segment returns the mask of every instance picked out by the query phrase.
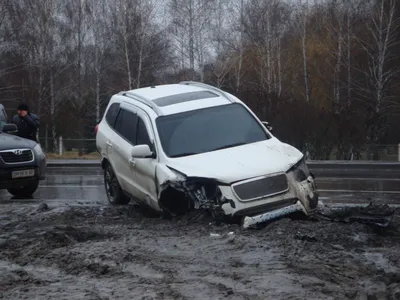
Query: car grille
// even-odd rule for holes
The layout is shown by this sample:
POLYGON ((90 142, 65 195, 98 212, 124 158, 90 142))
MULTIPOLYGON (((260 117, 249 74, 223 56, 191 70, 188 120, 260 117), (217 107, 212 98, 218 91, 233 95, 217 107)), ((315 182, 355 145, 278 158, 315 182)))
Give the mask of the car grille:
POLYGON ((288 185, 287 178, 285 174, 275 176, 258 179, 248 182, 240 183, 233 186, 234 191, 240 199, 244 201, 248 201, 256 199, 275 195, 276 194, 282 193, 288 190, 288 185))
POLYGON ((30 150, 9 150, 11 151, 6 151, 0 152, 0 156, 5 163, 16 163, 29 162, 33 161, 33 152, 30 150))

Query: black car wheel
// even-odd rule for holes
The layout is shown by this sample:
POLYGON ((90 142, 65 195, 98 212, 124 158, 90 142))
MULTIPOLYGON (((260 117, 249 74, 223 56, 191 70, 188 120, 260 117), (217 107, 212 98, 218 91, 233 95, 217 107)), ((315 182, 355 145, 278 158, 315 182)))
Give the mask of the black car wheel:
POLYGON ((105 167, 104 176, 104 181, 107 197, 109 202, 114 205, 125 205, 129 203, 130 202, 130 198, 125 195, 124 194, 114 173, 111 166, 109 164, 105 167))
POLYGON ((37 180, 33 182, 20 188, 12 188, 8 189, 8 192, 14 196, 17 197, 29 197, 33 195, 36 191, 39 185, 39 180, 37 180))

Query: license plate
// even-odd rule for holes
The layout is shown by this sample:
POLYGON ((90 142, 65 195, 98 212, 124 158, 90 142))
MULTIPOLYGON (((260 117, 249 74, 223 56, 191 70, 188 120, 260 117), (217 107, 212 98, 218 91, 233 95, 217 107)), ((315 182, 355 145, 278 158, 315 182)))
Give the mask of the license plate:
POLYGON ((12 172, 12 179, 21 178, 29 177, 33 177, 35 174, 35 170, 31 169, 27 170, 23 170, 15 171, 12 172))

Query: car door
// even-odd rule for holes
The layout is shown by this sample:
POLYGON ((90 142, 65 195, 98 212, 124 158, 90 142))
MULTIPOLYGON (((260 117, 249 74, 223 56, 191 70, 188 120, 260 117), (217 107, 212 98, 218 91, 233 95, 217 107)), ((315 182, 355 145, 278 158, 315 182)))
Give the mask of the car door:
POLYGON ((146 113, 139 110, 137 113, 138 120, 136 139, 137 139, 136 145, 148 145, 155 155, 151 158, 132 158, 132 173, 134 177, 136 187, 141 199, 145 199, 146 203, 154 209, 159 210, 158 202, 157 189, 155 178, 156 167, 158 162, 155 143, 154 145, 154 132, 152 128, 150 120, 146 113))
POLYGON ((132 166, 130 162, 132 149, 136 142, 137 121, 138 119, 135 107, 128 105, 121 104, 120 109, 115 124, 115 132, 117 133, 111 136, 109 142, 110 146, 109 155, 114 171, 118 178, 121 188, 132 196, 141 200, 140 195, 136 187, 135 180, 131 170, 132 166))

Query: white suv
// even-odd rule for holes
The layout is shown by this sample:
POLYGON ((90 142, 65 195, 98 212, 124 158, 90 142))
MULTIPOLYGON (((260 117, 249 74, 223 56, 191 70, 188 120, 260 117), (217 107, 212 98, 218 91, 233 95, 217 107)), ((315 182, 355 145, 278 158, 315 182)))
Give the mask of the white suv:
POLYGON ((171 216, 182 215, 194 209, 207 209, 216 217, 226 216, 241 217, 245 228, 296 211, 302 211, 308 216, 317 209, 318 199, 314 183, 314 177, 308 170, 302 153, 290 145, 280 142, 256 116, 244 103, 234 96, 212 86, 196 82, 182 82, 178 84, 171 84, 142 88, 113 95, 107 107, 104 117, 97 127, 96 141, 98 150, 101 155, 107 197, 112 204, 126 204, 132 199, 146 204, 155 210, 171 216))

